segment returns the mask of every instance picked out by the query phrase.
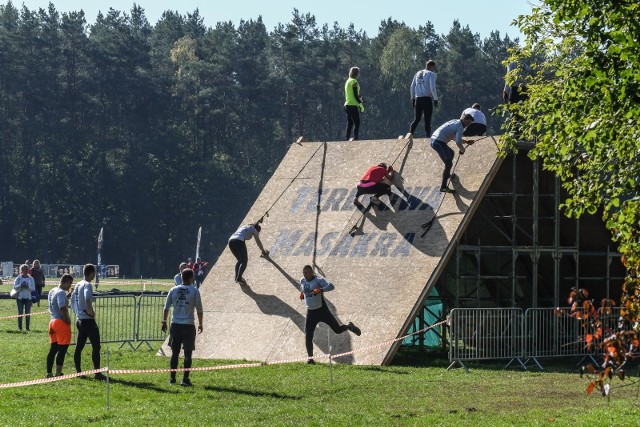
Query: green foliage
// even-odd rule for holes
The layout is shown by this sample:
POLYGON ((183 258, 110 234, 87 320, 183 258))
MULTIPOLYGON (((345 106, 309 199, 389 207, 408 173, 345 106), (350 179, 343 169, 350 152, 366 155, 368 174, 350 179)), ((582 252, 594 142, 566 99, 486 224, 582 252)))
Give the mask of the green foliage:
MULTIPOLYGON (((638 177, 640 173, 640 132, 636 122, 640 112, 639 92, 640 86, 640 25, 637 18, 640 11, 639 2, 580 0, 566 1, 546 0, 529 15, 520 17, 517 21, 527 40, 522 50, 514 50, 509 61, 530 61, 533 73, 526 76, 530 100, 507 108, 511 114, 505 125, 505 146, 514 148, 517 138, 537 142, 530 156, 538 156, 544 160, 544 167, 560 177, 569 195, 563 207, 569 216, 580 216, 583 212, 594 213, 603 208, 604 218, 629 266, 636 272, 640 266, 640 221, 638 177)), ((518 78, 515 71, 509 78, 510 83, 518 78)))
MULTIPOLYGON (((362 93, 367 103, 360 138, 393 138, 406 132, 413 113, 409 100, 409 85, 414 73, 431 57, 442 63, 437 83, 443 97, 433 122, 434 126, 459 115, 462 109, 479 101, 487 111, 499 102, 500 63, 512 41, 494 32, 486 42, 455 22, 450 36, 437 35, 430 21, 415 30, 391 19, 381 22, 379 34, 370 36, 351 27, 319 25, 314 16, 294 9, 291 21, 268 30, 260 18, 239 23, 221 22, 208 29, 197 11, 183 15, 167 10, 156 24, 149 24, 142 8, 136 5, 127 13, 110 9, 88 25, 83 12, 58 13, 53 4, 36 12, 7 2, 0 10, 0 260, 39 259, 46 263, 92 261, 99 227, 105 227, 104 261, 119 265, 126 276, 163 276, 174 271, 178 261, 194 254, 197 228, 204 226, 202 256, 212 262, 292 142, 302 135, 308 140, 341 140, 344 135, 343 88, 350 66, 360 66, 362 93)), ((488 116, 490 132, 498 128, 501 118, 488 116)))
POLYGON ((598 345, 603 349, 604 363, 598 366, 586 365, 581 371, 590 378, 587 393, 597 389, 605 396, 609 396, 613 379, 624 380, 628 362, 634 358, 639 346, 640 292, 640 198, 638 178, 640 174, 640 132, 636 122, 640 112, 640 24, 638 20, 640 5, 637 1, 546 0, 528 16, 519 17, 518 22, 526 37, 524 48, 512 51, 510 61, 531 62, 532 74, 521 75, 516 69, 507 79, 510 83, 523 78, 528 85, 529 100, 506 106, 511 115, 505 124, 506 136, 503 140, 504 148, 515 148, 516 140, 521 139, 537 142, 530 156, 542 158, 545 168, 552 171, 561 179, 568 196, 563 206, 567 215, 578 217, 584 213, 594 214, 600 210, 623 258, 628 274, 624 284, 619 324, 614 330, 602 328, 602 311, 608 311, 614 302, 604 299, 598 312, 584 290, 575 289, 569 300, 581 308, 570 314, 581 321, 586 345, 598 345))

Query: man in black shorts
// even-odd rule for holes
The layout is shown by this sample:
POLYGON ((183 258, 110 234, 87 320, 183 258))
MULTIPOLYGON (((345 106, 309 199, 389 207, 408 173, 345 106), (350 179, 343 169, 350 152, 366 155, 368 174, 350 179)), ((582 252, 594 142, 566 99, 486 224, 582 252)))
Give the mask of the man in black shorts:
MULTIPOLYGON (((167 297, 163 314, 162 327, 163 332, 167 332, 167 320, 170 307, 173 307, 169 344, 171 348, 170 369, 177 369, 181 347, 184 351, 184 365, 185 369, 181 386, 192 386, 189 376, 192 360, 192 353, 195 348, 196 331, 194 311, 197 312, 198 324, 198 334, 203 332, 203 308, 199 290, 192 286, 194 279, 194 271, 188 268, 182 271, 182 284, 171 288, 167 297)), ((169 384, 176 384, 176 371, 171 371, 169 384)))
POLYGON ((313 357, 313 340, 315 329, 318 323, 322 322, 328 325, 337 335, 349 330, 357 336, 361 336, 361 330, 351 322, 346 325, 339 323, 329 309, 323 297, 323 293, 334 289, 334 285, 330 283, 324 278, 314 274, 313 269, 310 265, 305 265, 303 269, 303 278, 300 279, 300 299, 304 299, 307 307, 307 313, 305 325, 305 329, 306 347, 308 355, 307 364, 315 364, 313 357))

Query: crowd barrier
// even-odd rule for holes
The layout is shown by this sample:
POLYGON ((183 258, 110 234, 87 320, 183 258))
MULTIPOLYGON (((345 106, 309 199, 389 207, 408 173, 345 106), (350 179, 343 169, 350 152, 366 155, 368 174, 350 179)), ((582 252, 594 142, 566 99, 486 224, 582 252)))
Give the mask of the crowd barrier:
MULTIPOLYGON (((466 369, 465 362, 485 360, 509 360, 507 367, 515 362, 525 369, 530 362, 543 369, 540 359, 562 357, 582 357, 581 363, 586 357, 595 363, 601 351, 597 341, 590 346, 585 343, 584 336, 591 331, 583 330, 583 323, 570 315, 570 308, 554 308, 531 308, 524 311, 518 308, 452 309, 448 317, 450 343, 449 354, 450 368, 459 365, 466 369)), ((620 311, 616 308, 606 315, 600 316, 605 336, 609 335, 616 330, 620 311)))
MULTIPOLYGON (((131 295, 95 295, 93 304, 100 333, 101 343, 121 343, 120 348, 126 345, 136 351, 141 345, 145 344, 152 350, 151 342, 163 342, 166 338, 166 333, 161 331, 161 321, 166 299, 166 295, 142 295, 138 297, 131 295)), ((72 345, 76 344, 77 332, 75 326, 75 319, 73 319, 73 336, 72 345)))

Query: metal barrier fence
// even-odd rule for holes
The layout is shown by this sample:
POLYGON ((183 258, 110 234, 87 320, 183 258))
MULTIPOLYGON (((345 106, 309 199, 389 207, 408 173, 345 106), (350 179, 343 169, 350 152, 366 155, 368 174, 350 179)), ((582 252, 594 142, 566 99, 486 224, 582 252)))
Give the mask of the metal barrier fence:
MULTIPOLYGON (((166 338, 166 333, 162 332, 160 327, 163 316, 164 306, 167 297, 163 295, 141 295, 138 300, 137 304, 136 335, 137 344, 136 349, 145 344, 153 351, 150 341, 159 341, 163 342, 166 338)), ((171 318, 169 316, 168 321, 169 328, 171 318)))
MULTIPOLYGON (((449 356, 450 364, 449 369, 458 364, 467 370, 464 361, 509 359, 507 366, 516 361, 524 370, 529 362, 533 362, 538 368, 543 369, 539 359, 558 357, 577 357, 588 358, 596 364, 595 358, 600 352, 599 342, 594 341, 592 346, 586 345, 584 338, 589 331, 584 330, 582 322, 569 315, 570 308, 532 308, 525 311, 518 308, 491 308, 487 309, 452 309, 448 317, 450 344, 449 356)), ((605 316, 600 316, 605 337, 616 331, 620 310, 615 309, 605 316)))
POLYGON ((450 337, 450 347, 449 358, 451 363, 447 370, 459 363, 466 370, 468 370, 463 361, 509 359, 508 366, 515 361, 526 369, 523 359, 523 310, 518 308, 489 308, 487 309, 452 309, 449 315, 450 337))
MULTIPOLYGON (((525 347, 524 351, 527 362, 531 361, 542 369, 539 359, 563 356, 589 358, 592 362, 597 363, 594 357, 598 355, 600 342, 594 341, 590 347, 585 343, 584 336, 590 331, 584 331, 582 323, 569 315, 570 307, 557 309, 551 308, 531 308, 525 311, 525 347)), ((604 331, 604 335, 607 336, 617 329, 617 323, 620 313, 619 308, 613 308, 609 314, 600 317, 604 331)))
MULTIPOLYGON (((167 335, 160 330, 163 309, 166 296, 160 295, 142 295, 138 297, 131 295, 96 295, 93 303, 100 334, 101 343, 121 343, 121 347, 128 345, 135 350, 145 343, 153 350, 150 341, 164 341, 167 335)), ((75 345, 77 341, 77 332, 74 318, 73 337, 72 344, 75 345)))

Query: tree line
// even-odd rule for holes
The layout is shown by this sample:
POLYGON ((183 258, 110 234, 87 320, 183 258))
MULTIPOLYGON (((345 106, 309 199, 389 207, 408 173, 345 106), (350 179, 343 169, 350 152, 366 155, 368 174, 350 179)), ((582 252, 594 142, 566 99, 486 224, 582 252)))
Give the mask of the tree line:
POLYGON ((202 257, 213 262, 292 143, 299 135, 310 141, 343 140, 345 124, 343 88, 350 66, 361 67, 360 83, 366 106, 360 139, 394 138, 407 132, 412 116, 408 84, 429 57, 437 62, 440 105, 434 114, 434 126, 452 118, 476 101, 482 104, 488 119, 489 133, 499 133, 502 119, 489 113, 501 100, 506 51, 519 42, 495 31, 484 39, 456 20, 447 34, 438 35, 429 21, 415 29, 390 18, 382 21, 375 37, 353 26, 319 25, 313 15, 293 9, 291 21, 268 30, 260 18, 206 27, 198 10, 184 15, 168 10, 152 25, 139 5, 126 12, 111 9, 90 24, 82 11, 59 13, 51 2, 47 9, 31 10, 7 2, 0 10, 0 260, 40 259, 44 263, 95 261, 97 232, 105 227, 103 258, 107 264, 120 264, 122 274, 161 277, 174 272, 179 261, 194 254, 197 227, 204 226, 202 257))

